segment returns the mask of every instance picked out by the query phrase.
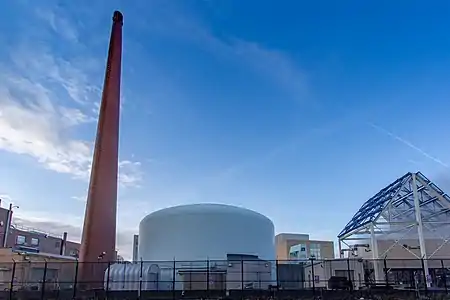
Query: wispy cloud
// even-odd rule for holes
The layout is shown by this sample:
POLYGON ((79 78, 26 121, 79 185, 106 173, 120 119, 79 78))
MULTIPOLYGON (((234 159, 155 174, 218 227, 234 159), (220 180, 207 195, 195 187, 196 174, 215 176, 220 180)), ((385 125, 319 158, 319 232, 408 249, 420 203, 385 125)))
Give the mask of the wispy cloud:
POLYGON ((368 125, 377 130, 383 133, 396 140, 410 148, 416 151, 425 157, 433 161, 443 167, 447 168, 450 167, 446 163, 432 155, 423 150, 415 145, 409 141, 382 127, 373 123, 369 122, 368 125))
POLYGON ((216 55, 230 57, 237 60, 241 64, 254 71, 259 76, 263 77, 293 98, 300 101, 304 99, 307 91, 307 77, 305 72, 285 53, 279 50, 268 48, 254 41, 249 41, 234 37, 224 38, 220 38, 211 33, 205 28, 198 28, 200 46, 210 49, 216 55))
POLYGON ((48 9, 40 8, 36 9, 36 15, 41 19, 47 23, 51 30, 67 40, 74 42, 78 42, 78 33, 76 29, 67 19, 67 15, 60 9, 56 7, 52 7, 52 9, 48 9))
POLYGON ((101 88, 96 84, 97 80, 94 80, 93 74, 88 72, 94 67, 89 65, 90 59, 87 59, 81 64, 82 57, 74 62, 55 55, 51 48, 41 45, 33 45, 25 43, 16 46, 11 49, 9 60, 14 64, 8 64, 3 68, 8 68, 11 73, 19 74, 18 78, 25 78, 38 83, 45 82, 48 87, 53 91, 58 92, 62 99, 66 100, 68 98, 81 105, 88 105, 92 108, 96 106, 101 93, 101 88))
MULTIPOLYGON (((78 133, 79 125, 88 123, 91 131, 95 133, 95 122, 97 118, 97 112, 96 108, 99 101, 101 88, 95 79, 92 65, 73 62, 55 54, 50 45, 33 45, 31 41, 10 46, 10 56, 0 60, 0 149, 18 154, 28 155, 36 159, 41 165, 50 170, 71 175, 75 178, 87 180, 89 176, 92 158, 92 142, 78 138, 74 138, 74 133, 78 133)), ((119 163, 119 180, 122 186, 137 186, 142 178, 142 173, 139 162, 133 162, 126 160, 119 163)), ((87 59, 78 58, 78 61, 92 62, 96 59, 87 55, 87 59)), ((54 18, 58 18, 55 12, 48 11, 54 18)))
POLYGON ((264 76, 289 94, 297 100, 302 101, 307 91, 307 77, 305 72, 299 68, 297 64, 286 54, 278 50, 266 48, 255 42, 246 41, 241 39, 232 39, 228 42, 212 37, 225 50, 234 54, 252 68, 259 74, 264 76))
POLYGON ((141 163, 139 162, 135 162, 127 160, 124 160, 119 162, 119 181, 122 185, 127 186, 131 186, 138 187, 140 183, 143 179, 143 173, 141 167, 141 163))
MULTIPOLYGON (((85 141, 71 138, 68 131, 81 123, 93 121, 94 117, 85 113, 78 109, 55 104, 55 96, 53 92, 42 84, 22 77, 18 74, 14 75, 3 69, 1 73, 9 76, 0 76, 0 149, 19 154, 25 154, 35 158, 48 169, 62 173, 70 174, 77 178, 87 179, 89 175, 92 157, 92 143, 85 141)), ((143 178, 139 168, 140 164, 136 162, 125 161, 120 164, 120 182, 126 186, 136 185, 143 178)))
POLYGON ((199 47, 205 49, 214 55, 227 60, 236 61, 236 63, 253 71, 255 75, 265 78, 271 84, 278 87, 286 96, 297 101, 303 101, 306 97, 308 90, 308 77, 305 71, 286 53, 278 49, 266 47, 260 43, 230 35, 218 35, 213 32, 209 25, 204 23, 199 19, 191 14, 174 5, 170 7, 170 11, 165 10, 164 4, 162 8, 156 6, 152 8, 156 16, 145 24, 145 30, 150 30, 156 33, 168 36, 195 44, 199 47))
POLYGON ((76 201, 82 202, 86 202, 87 198, 87 196, 86 195, 82 196, 73 196, 70 198, 76 201))
POLYGON ((59 112, 61 116, 62 123, 68 127, 79 125, 79 124, 95 122, 96 118, 94 116, 83 113, 80 109, 74 108, 65 107, 61 106, 60 108, 59 106, 59 112))

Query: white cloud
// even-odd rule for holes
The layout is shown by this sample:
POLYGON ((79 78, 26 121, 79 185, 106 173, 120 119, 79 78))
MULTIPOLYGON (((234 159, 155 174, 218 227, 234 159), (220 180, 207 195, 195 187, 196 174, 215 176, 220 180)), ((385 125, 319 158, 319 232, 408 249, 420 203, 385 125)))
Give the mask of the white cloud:
MULTIPOLYGON (((76 125, 95 122, 97 116, 91 111, 96 102, 92 98, 97 99, 101 96, 96 92, 99 88, 91 84, 88 76, 82 70, 74 68, 70 62, 54 57, 48 52, 40 52, 35 49, 32 53, 24 51, 25 47, 18 47, 19 51, 13 51, 12 64, 0 64, 0 149, 14 153, 28 155, 35 158, 41 165, 50 170, 71 175, 76 178, 88 179, 92 160, 92 142, 73 138, 69 135, 77 129, 76 125)), ((124 161, 119 164, 119 180, 122 186, 136 186, 142 178, 139 162, 124 161)), ((93 133, 96 128, 92 127, 93 133)))
POLYGON ((32 46, 28 44, 23 44, 11 50, 10 59, 14 64, 9 66, 22 77, 31 79, 34 82, 45 82, 50 86, 55 85, 54 88, 59 91, 64 91, 66 95, 62 95, 64 99, 68 96, 78 104, 95 106, 101 94, 101 88, 92 83, 92 79, 86 71, 92 68, 89 64, 89 59, 77 61, 77 64, 84 67, 85 71, 75 67, 74 62, 66 60, 60 57, 53 55, 51 50, 41 45, 32 46))
POLYGON ((82 202, 86 202, 87 198, 87 196, 85 195, 83 196, 72 196, 71 199, 82 202))
MULTIPOLYGON (((29 82, 24 86, 17 85, 3 77, 0 84, 0 148, 7 151, 19 154, 26 154, 36 158, 42 164, 47 168, 63 173, 69 173, 79 177, 86 176, 84 166, 89 163, 90 147, 86 142, 75 140, 65 139, 60 131, 62 127, 60 116, 55 108, 51 103, 50 99, 46 98, 34 101, 30 100, 22 104, 18 97, 28 94, 33 94, 33 86, 38 90, 43 86, 29 82)), ((50 92, 47 89, 42 96, 50 92)))
POLYGON ((96 118, 92 116, 87 115, 80 110, 76 108, 73 108, 63 107, 62 106, 58 108, 61 115, 63 124, 64 124, 69 127, 85 123, 95 122, 96 118))
POLYGON ((120 162, 119 163, 119 181, 122 185, 127 186, 133 186, 137 187, 142 180, 143 178, 143 173, 141 170, 141 164, 140 162, 136 162, 125 160, 120 162))

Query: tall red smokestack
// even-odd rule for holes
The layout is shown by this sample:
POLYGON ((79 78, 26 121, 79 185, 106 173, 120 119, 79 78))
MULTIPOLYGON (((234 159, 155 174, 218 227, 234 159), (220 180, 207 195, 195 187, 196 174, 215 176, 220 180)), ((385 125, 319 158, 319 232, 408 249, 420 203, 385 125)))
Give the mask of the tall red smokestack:
POLYGON ((113 22, 108 54, 104 84, 94 152, 85 215, 79 262, 79 281, 92 288, 103 286, 104 274, 108 262, 115 261, 117 196, 118 166, 118 151, 119 129, 121 72, 122 38, 123 15, 119 11, 115 11, 113 15, 113 22))

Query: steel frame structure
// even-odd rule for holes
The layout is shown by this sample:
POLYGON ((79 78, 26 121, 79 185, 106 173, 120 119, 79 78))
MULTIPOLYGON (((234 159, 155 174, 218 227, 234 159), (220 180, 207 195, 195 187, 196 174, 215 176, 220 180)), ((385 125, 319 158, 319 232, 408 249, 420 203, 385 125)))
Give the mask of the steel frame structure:
MULTIPOLYGON (((371 241, 365 247, 369 247, 375 264, 375 259, 384 259, 392 248, 399 244, 402 239, 411 238, 411 234, 419 240, 420 257, 403 244, 403 248, 419 259, 424 259, 425 276, 429 277, 427 259, 432 257, 444 246, 450 242, 450 197, 420 172, 414 173, 409 172, 384 188, 366 202, 362 206, 338 235, 340 256, 343 257, 343 252, 355 250, 355 243, 371 241), (381 238, 385 239, 389 235, 394 235, 392 245, 383 253, 379 253, 377 239, 381 238), (426 246, 426 238, 434 238, 441 241, 440 245, 431 253, 427 253, 426 246), (342 248, 343 245, 348 248, 342 248)), ((374 266, 375 279, 380 279, 380 270, 374 266)))

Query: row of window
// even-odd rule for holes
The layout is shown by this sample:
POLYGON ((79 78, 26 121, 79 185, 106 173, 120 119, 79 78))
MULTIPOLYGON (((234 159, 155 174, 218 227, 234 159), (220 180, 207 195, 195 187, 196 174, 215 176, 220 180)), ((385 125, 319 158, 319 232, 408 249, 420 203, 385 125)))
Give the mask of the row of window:
MULTIPOLYGON (((21 235, 17 235, 16 238, 16 245, 25 245, 27 244, 27 240, 25 236, 21 235)), ((39 246, 39 239, 34 237, 32 237, 30 241, 30 245, 33 246, 39 246)), ((55 248, 59 249, 61 246, 61 245, 60 241, 56 241, 55 244, 55 248)))
MULTIPOLYGON (((31 237, 31 238, 28 244, 27 241, 27 237, 22 235, 17 235, 16 238, 16 242, 15 240, 16 245, 20 246, 24 246, 24 245, 28 246, 37 247, 39 246, 39 239, 35 237, 31 237)), ((69 249, 69 250, 65 252, 69 254, 68 255, 75 257, 78 257, 78 249, 69 249)), ((55 248, 58 249, 61 247, 61 243, 60 241, 56 241, 55 244, 55 248)))
MULTIPOLYGON (((25 245, 27 243, 26 238, 26 237, 21 235, 17 235, 16 238, 16 245, 25 245)), ((39 246, 39 239, 37 238, 32 237, 30 243, 31 246, 39 246)))

